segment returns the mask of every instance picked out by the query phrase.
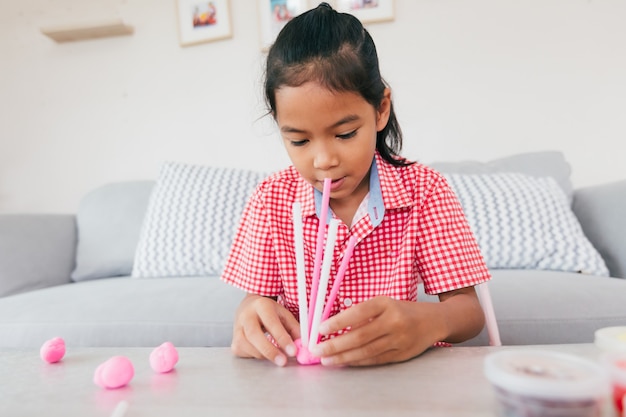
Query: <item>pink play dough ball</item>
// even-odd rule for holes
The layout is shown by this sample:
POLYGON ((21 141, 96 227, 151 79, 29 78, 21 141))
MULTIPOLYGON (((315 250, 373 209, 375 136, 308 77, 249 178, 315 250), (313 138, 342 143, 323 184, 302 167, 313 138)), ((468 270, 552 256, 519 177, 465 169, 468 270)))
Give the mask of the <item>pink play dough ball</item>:
POLYGON ((149 358, 150 364, 153 370, 160 373, 166 373, 171 371, 175 366, 179 358, 177 350, 171 342, 165 342, 159 346, 154 349, 151 353, 149 358))
POLYGON ((64 340, 60 337, 56 337, 45 342, 42 346, 40 350, 40 355, 43 360, 49 363, 55 363, 60 361, 64 357, 66 350, 65 344, 64 340))
POLYGON ((321 363, 321 359, 311 354, 307 347, 302 345, 301 339, 296 339, 294 342, 298 350, 297 353, 296 358, 299 364, 304 365, 312 365, 321 363))
POLYGON ((97 367, 94 376, 94 383, 103 388, 113 389, 122 387, 128 384, 134 376, 134 368, 131 361, 127 358, 122 356, 114 356, 97 367))

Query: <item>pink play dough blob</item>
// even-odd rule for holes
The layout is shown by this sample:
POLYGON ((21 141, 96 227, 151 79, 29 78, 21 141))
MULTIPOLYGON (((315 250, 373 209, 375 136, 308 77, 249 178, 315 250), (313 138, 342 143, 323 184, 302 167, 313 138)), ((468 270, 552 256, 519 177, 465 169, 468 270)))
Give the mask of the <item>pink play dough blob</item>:
POLYGON ((321 359, 311 354, 307 347, 302 345, 301 339, 296 339, 294 342, 298 350, 297 353, 296 358, 299 364, 304 365, 312 365, 321 363, 321 359))
POLYGON ((113 389, 122 387, 128 384, 134 376, 134 368, 131 361, 127 358, 122 356, 114 356, 98 366, 94 375, 94 383, 102 388, 113 389))
POLYGON ((43 360, 49 363, 55 363, 60 361, 64 357, 66 350, 65 341, 60 337, 56 337, 45 342, 42 346, 40 350, 40 355, 43 360))
POLYGON ((160 373, 165 373, 169 372, 174 368, 178 361, 179 357, 177 350, 171 342, 165 342, 152 351, 149 358, 150 364, 153 370, 160 373))

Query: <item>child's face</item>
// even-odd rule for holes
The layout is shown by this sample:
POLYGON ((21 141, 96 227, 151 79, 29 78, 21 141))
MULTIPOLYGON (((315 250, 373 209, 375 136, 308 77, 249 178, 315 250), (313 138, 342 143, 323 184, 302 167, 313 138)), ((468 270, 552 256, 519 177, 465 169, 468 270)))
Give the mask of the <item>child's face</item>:
POLYGON ((369 189, 369 170, 375 153, 377 132, 384 128, 389 118, 390 100, 390 92, 387 90, 380 108, 376 109, 357 93, 349 92, 333 92, 315 82, 309 82, 297 87, 283 87, 277 90, 275 95, 276 111, 275 116, 288 154, 294 166, 303 177, 316 188, 322 192, 324 179, 328 177, 333 180, 331 187, 331 199, 338 201, 353 201, 360 202, 369 189))

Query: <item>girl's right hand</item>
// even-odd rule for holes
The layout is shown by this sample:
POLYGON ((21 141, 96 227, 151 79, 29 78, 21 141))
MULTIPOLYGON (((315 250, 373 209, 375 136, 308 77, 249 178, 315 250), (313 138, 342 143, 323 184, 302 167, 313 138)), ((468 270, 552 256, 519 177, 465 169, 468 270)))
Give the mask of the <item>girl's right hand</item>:
POLYGON ((298 322, 289 310, 277 303, 274 299, 254 294, 248 294, 241 303, 236 311, 231 348, 234 354, 240 357, 249 358, 267 359, 279 366, 284 366, 287 362, 287 356, 294 357, 297 353, 297 349, 293 341, 301 336, 298 322))

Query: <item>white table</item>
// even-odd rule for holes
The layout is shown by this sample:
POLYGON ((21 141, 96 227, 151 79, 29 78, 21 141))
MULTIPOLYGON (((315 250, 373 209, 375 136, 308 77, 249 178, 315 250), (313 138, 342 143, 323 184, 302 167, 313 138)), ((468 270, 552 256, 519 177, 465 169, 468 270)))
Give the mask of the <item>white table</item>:
POLYGON ((378 416, 495 416, 494 395, 483 373, 483 360, 487 354, 503 349, 544 349, 574 354, 597 361, 601 352, 591 344, 571 345, 435 348, 406 363, 366 368, 327 368, 320 366, 300 366, 294 361, 282 369, 266 361, 235 358, 227 348, 179 348, 180 360, 174 372, 159 375, 151 370, 148 360, 151 348, 69 348, 65 357, 59 364, 44 364, 36 350, 0 350, 0 416, 82 416, 110 416, 118 403, 123 400, 130 405, 124 417, 193 416, 298 416, 378 416), (117 390, 104 390, 93 384, 93 373, 99 364, 114 355, 126 355, 135 365, 135 376, 128 386, 117 390))

